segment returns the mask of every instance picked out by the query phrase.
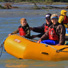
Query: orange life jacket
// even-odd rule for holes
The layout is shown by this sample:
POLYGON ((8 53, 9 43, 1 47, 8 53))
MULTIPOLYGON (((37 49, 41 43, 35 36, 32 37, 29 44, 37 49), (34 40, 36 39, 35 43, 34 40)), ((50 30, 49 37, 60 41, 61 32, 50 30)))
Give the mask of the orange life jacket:
POLYGON ((55 28, 49 28, 49 38, 50 40, 54 40, 59 41, 58 35, 56 33, 54 29, 55 28))
POLYGON ((44 28, 44 32, 46 32, 47 31, 49 27, 45 25, 44 28))
POLYGON ((25 36, 26 34, 23 28, 21 27, 17 28, 19 29, 19 32, 20 36, 25 36))

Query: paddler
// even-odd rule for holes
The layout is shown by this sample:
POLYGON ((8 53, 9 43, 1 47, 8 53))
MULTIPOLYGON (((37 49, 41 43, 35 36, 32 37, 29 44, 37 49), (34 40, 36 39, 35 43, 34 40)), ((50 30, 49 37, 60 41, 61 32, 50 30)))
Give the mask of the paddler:
POLYGON ((30 31, 31 30, 35 32, 39 33, 41 34, 31 36, 34 38, 37 37, 41 37, 48 29, 50 25, 52 25, 50 17, 51 17, 51 13, 47 13, 45 16, 45 18, 46 24, 45 22, 42 26, 34 27, 30 27, 30 31))
POLYGON ((60 14, 61 14, 59 17, 59 18, 58 22, 62 24, 64 24, 65 27, 68 28, 67 24, 68 26, 68 18, 67 14, 66 16, 67 12, 66 10, 61 10, 60 14))
POLYGON ((21 18, 20 20, 20 24, 21 24, 16 31, 13 32, 7 35, 9 36, 13 34, 15 34, 19 33, 19 35, 27 38, 30 38, 30 31, 29 26, 26 19, 25 18, 21 18))

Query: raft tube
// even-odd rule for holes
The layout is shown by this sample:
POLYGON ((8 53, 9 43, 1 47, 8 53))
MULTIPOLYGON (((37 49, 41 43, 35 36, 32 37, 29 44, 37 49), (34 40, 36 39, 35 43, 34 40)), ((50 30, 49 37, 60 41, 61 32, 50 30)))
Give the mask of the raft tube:
POLYGON ((53 46, 49 45, 40 43, 33 42, 20 36, 16 35, 12 35, 8 37, 7 37, 4 43, 4 47, 7 53, 8 53, 20 59, 29 59, 38 60, 51 61, 55 61, 68 60, 68 46, 66 45, 55 46, 51 45, 53 46))
POLYGON ((68 28, 68 24, 64 24, 65 27, 68 28))

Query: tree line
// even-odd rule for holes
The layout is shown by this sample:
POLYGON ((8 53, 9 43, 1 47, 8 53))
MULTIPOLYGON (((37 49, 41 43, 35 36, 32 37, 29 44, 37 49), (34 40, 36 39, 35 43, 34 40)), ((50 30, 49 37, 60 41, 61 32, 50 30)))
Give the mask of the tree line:
POLYGON ((40 2, 68 2, 68 0, 0 0, 0 2, 24 2, 22 1, 27 2, 33 2, 31 1, 35 2, 33 1, 40 2))

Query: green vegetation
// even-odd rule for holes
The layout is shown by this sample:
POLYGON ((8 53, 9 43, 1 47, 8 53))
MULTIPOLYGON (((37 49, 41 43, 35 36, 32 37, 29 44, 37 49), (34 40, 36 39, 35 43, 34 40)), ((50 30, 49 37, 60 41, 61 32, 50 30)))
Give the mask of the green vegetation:
POLYGON ((24 2, 22 1, 27 2, 68 2, 68 0, 0 0, 0 2, 24 2))
POLYGON ((0 9, 4 9, 6 8, 1 5, 0 6, 0 9))

